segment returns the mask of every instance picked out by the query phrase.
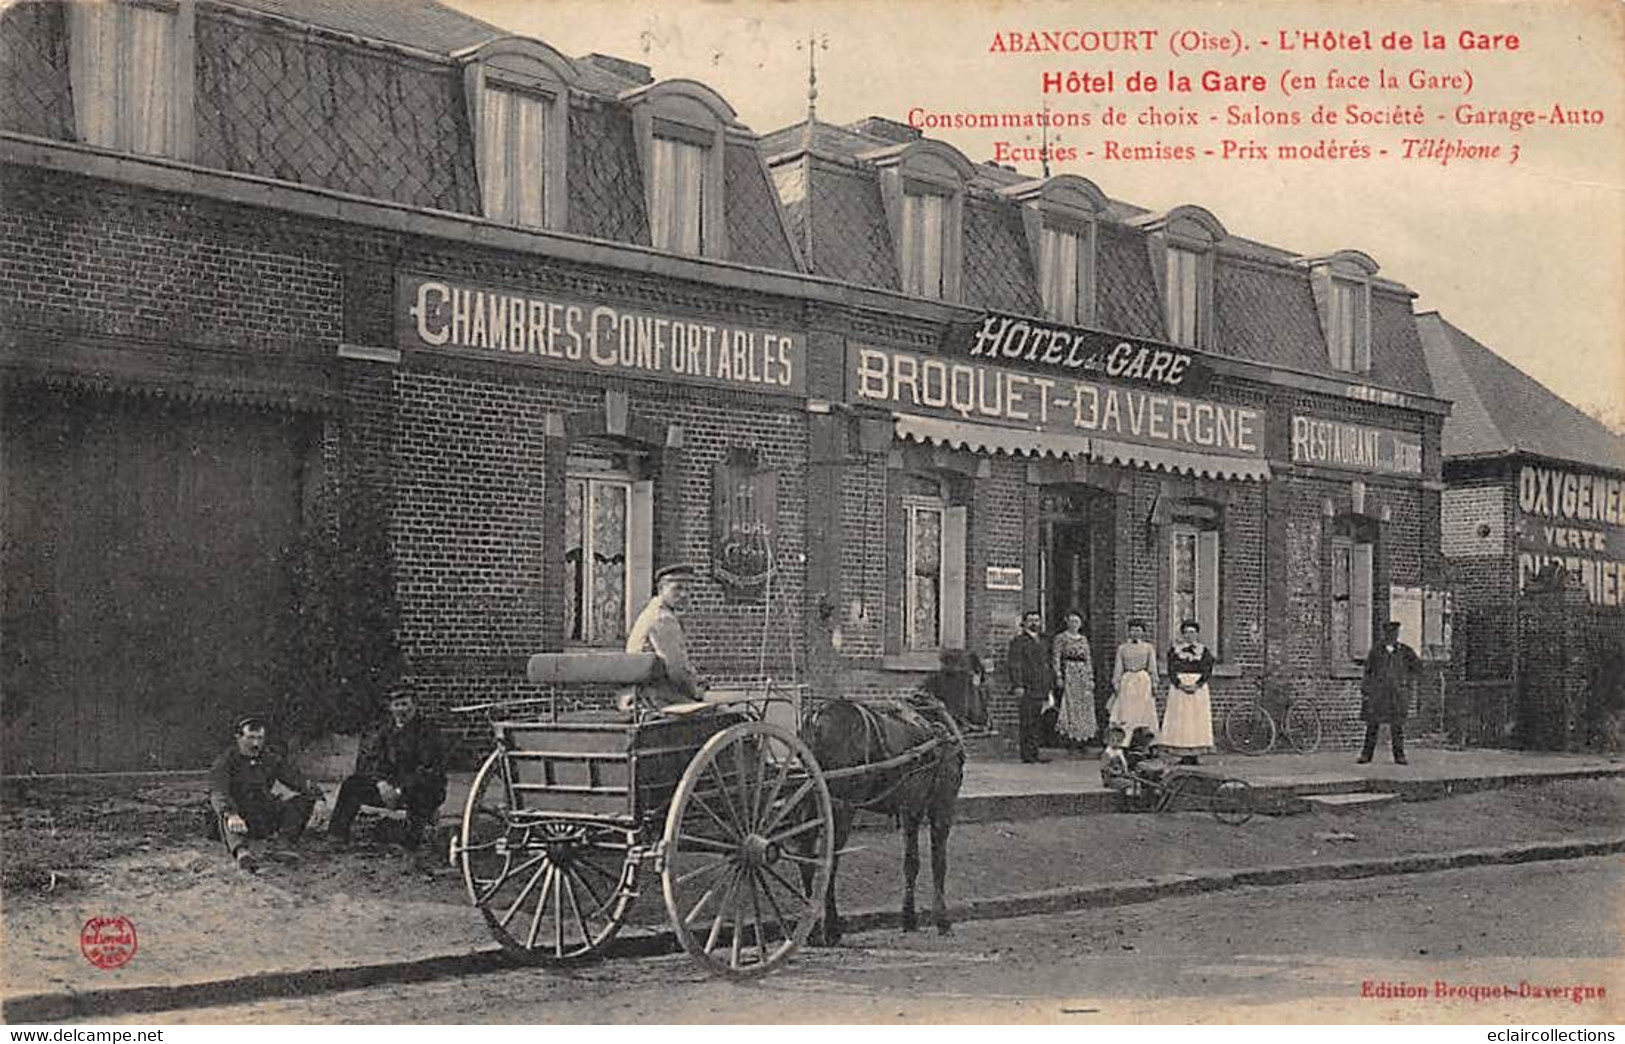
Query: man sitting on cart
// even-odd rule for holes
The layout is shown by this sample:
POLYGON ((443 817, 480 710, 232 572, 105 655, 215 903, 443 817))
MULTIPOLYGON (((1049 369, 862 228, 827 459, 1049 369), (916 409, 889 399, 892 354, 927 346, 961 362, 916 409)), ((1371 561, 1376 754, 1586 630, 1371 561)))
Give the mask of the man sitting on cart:
POLYGON ((631 627, 625 648, 628 653, 654 652, 663 669, 660 676, 623 693, 620 699, 620 707, 624 712, 639 707, 656 709, 677 703, 705 701, 706 686, 692 666, 687 652, 683 626, 678 613, 686 602, 689 585, 698 574, 691 566, 673 564, 655 573, 656 592, 639 614, 631 627))

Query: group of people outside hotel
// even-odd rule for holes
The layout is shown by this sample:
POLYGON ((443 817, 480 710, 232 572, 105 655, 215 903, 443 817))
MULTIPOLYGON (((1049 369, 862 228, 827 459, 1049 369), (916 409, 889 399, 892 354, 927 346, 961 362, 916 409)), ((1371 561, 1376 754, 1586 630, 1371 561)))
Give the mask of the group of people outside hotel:
MULTIPOLYGON (((1143 619, 1129 620, 1126 639, 1116 649, 1110 676, 1111 695, 1105 705, 1107 729, 1120 725, 1129 736, 1139 727, 1154 731, 1164 752, 1194 764, 1200 755, 1213 751, 1212 711, 1208 685, 1214 663, 1213 652, 1201 641, 1200 626, 1194 619, 1182 622, 1179 638, 1162 659, 1147 638, 1149 627, 1143 619), (1165 670, 1170 683, 1160 723, 1155 695, 1165 670)), ((1066 740, 1083 745, 1096 741, 1100 728, 1097 714, 1095 675, 1091 646, 1083 631, 1083 617, 1077 610, 1066 613, 1063 629, 1051 637, 1044 636, 1042 613, 1032 610, 1023 615, 1021 629, 1008 646, 1007 673, 1018 706, 1020 758, 1025 762, 1048 761, 1040 750, 1046 712, 1053 711, 1054 731, 1066 740)))

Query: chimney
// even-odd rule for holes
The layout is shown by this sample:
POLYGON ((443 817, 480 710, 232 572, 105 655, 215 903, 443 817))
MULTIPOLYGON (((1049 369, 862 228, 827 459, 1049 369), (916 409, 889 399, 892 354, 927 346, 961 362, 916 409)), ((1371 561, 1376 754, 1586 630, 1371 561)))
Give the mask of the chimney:
POLYGON ((652 72, 649 66, 612 56, 597 53, 593 53, 577 60, 588 63, 605 72, 638 85, 646 85, 653 82, 652 72))
POLYGON ((881 139, 896 144, 902 144, 922 139, 921 131, 906 124, 880 116, 870 116, 857 122, 847 125, 847 129, 859 134, 881 139))

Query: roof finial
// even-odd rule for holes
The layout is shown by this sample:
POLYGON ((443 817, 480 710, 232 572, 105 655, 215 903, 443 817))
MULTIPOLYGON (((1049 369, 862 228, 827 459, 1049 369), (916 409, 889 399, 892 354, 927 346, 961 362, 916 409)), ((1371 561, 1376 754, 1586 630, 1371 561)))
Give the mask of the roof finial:
MULTIPOLYGON (((809 144, 813 125, 816 121, 816 101, 818 94, 817 85, 816 54, 819 49, 828 50, 828 37, 811 30, 805 44, 808 54, 808 71, 807 110, 803 136, 805 144, 809 144)), ((803 45, 799 41, 796 48, 800 49, 803 45)))

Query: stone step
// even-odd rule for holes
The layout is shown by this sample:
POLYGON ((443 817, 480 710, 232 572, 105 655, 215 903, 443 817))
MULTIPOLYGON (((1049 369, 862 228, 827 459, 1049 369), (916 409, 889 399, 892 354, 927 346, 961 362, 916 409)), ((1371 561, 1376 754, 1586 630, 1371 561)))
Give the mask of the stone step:
POLYGON ((1309 804, 1321 806, 1336 810, 1343 810, 1398 800, 1400 795, 1392 792, 1339 792, 1341 793, 1300 794, 1299 799, 1309 804))

